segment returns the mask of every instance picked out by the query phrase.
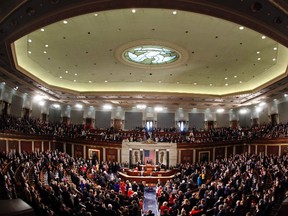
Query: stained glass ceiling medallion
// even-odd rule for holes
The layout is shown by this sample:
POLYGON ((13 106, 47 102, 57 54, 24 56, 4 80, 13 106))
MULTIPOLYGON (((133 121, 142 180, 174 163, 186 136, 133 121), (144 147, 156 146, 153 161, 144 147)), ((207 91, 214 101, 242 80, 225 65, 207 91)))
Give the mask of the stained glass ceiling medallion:
POLYGON ((123 53, 123 57, 128 61, 144 65, 158 65, 169 64, 174 62, 178 60, 180 56, 179 53, 172 49, 166 47, 154 45, 141 45, 143 46, 139 46, 131 48, 127 50, 123 53))

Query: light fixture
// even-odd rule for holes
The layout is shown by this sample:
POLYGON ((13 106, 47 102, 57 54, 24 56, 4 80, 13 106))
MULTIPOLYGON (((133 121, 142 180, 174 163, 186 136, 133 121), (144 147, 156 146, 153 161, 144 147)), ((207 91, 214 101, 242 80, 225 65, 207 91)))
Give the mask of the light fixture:
POLYGON ((92 83, 91 79, 90 81, 89 79, 89 83, 92 83))
POLYGON ((274 47, 273 50, 277 50, 277 47, 274 47))
POLYGON ((76 76, 79 74, 75 73, 75 77, 76 76))
POLYGON ((246 114, 248 112, 247 108, 242 108, 244 109, 240 109, 239 112, 241 114, 246 114))
POLYGON ((177 13, 177 11, 173 11, 173 14, 176 15, 177 13))
POLYGON ((73 81, 76 82, 76 80, 73 81))
POLYGON ((258 54, 260 54, 260 51, 255 52, 258 54))
POLYGON ((146 105, 144 104, 140 104, 136 105, 136 108, 139 109, 145 109, 146 107, 146 105))
POLYGON ((102 107, 106 110, 111 110, 112 109, 112 105, 108 104, 106 104, 102 107))
POLYGON ((28 54, 31 54, 33 52, 29 51, 28 50, 28 54))
POLYGON ((237 75, 235 75, 234 78, 237 78, 237 75))
POLYGON ((63 23, 66 24, 69 22, 66 20, 64 20, 63 23))
POLYGON ((66 69, 65 73, 68 74, 69 73, 66 69))
POLYGON ((274 61, 276 61, 276 58, 271 59, 274 61))
POLYGON ((256 112, 258 112, 258 113, 262 111, 262 108, 260 107, 256 107, 256 112))
POLYGON ((239 29, 242 30, 245 28, 242 26, 240 26, 239 29))
POLYGON ((218 113, 223 113, 225 110, 222 108, 220 108, 215 111, 218 113))
POLYGON ((153 109, 157 112, 163 111, 163 107, 160 107, 158 106, 153 109))
POLYGON ((61 108, 60 107, 60 105, 58 104, 52 104, 53 107, 57 109, 61 108))
POLYGON ((41 31, 44 32, 46 30, 43 28, 41 28, 41 31))
POLYGON ((79 109, 82 109, 83 107, 83 105, 78 103, 76 105, 75 103, 75 107, 79 109))
POLYGON ((136 10, 134 9, 132 9, 132 13, 136 13, 136 10))
POLYGON ((39 101, 39 105, 42 106, 46 105, 45 104, 45 101, 41 100, 43 101, 39 101))
POLYGON ((262 59, 260 57, 256 59, 259 61, 262 59))
POLYGON ((33 99, 35 102, 38 102, 43 100, 43 96, 41 95, 35 95, 33 99))
POLYGON ((60 79, 62 79, 62 76, 59 76, 60 79))
POLYGON ((47 44, 45 45, 46 49, 49 45, 47 44))
POLYGON ((260 104, 259 102, 259 106, 261 106, 261 107, 267 104, 265 102, 261 102, 260 104))
POLYGON ((264 35, 260 38, 265 39, 266 39, 266 35, 265 37, 264 35))
POLYGON ((28 39, 28 42, 31 43, 32 41, 32 39, 28 39))

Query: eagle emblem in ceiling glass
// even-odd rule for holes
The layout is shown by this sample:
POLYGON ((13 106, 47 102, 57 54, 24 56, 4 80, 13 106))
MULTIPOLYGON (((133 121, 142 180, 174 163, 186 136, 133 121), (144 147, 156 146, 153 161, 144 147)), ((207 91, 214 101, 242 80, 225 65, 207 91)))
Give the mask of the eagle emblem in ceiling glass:
POLYGON ((175 62, 178 58, 179 60, 179 54, 175 51, 171 49, 165 47, 157 46, 150 46, 146 45, 148 46, 135 47, 128 50, 124 53, 124 57, 129 61, 136 63, 150 65, 154 65, 165 64, 175 62))

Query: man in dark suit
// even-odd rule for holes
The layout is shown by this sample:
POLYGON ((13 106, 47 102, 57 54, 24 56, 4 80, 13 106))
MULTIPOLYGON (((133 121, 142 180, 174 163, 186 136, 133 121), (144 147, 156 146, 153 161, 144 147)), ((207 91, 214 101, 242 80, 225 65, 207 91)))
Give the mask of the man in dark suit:
POLYGON ((154 216, 156 215, 152 212, 151 208, 150 210, 148 210, 146 214, 143 216, 154 216))

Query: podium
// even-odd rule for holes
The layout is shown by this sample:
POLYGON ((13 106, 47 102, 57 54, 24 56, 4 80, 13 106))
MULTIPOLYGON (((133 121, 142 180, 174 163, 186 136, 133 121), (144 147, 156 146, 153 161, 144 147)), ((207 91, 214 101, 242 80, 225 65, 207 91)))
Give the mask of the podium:
POLYGON ((141 170, 143 171, 150 172, 148 173, 158 170, 159 166, 159 165, 145 164, 146 165, 141 165, 141 170))

